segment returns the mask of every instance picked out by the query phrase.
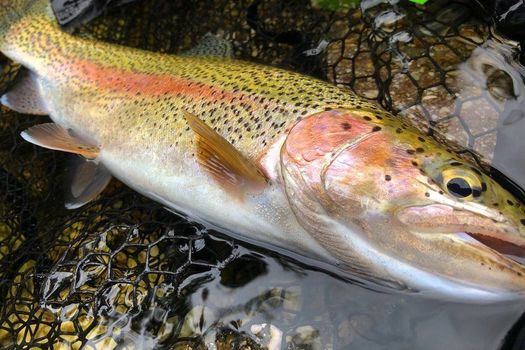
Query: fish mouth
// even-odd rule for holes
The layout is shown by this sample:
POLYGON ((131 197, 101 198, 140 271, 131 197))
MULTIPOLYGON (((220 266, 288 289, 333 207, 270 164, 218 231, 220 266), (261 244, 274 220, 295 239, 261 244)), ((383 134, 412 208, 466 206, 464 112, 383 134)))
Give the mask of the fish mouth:
POLYGON ((517 225, 512 225, 508 219, 500 217, 496 219, 490 216, 481 215, 478 213, 462 209, 461 210, 445 205, 436 204, 432 205, 406 207, 399 211, 397 216, 400 221, 412 231, 424 234, 454 234, 463 241, 472 245, 474 240, 479 248, 489 249, 504 257, 512 259, 525 266, 525 233, 521 232, 517 225))
POLYGON ((470 232, 464 232, 478 242, 502 255, 518 262, 523 265, 525 264, 525 244, 519 244, 497 237, 486 234, 470 232))

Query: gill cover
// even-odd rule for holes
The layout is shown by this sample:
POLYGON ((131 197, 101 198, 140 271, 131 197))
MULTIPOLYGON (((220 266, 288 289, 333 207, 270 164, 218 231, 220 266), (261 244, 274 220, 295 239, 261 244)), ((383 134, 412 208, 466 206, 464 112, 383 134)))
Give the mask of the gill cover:
MULTIPOLYGON (((358 211, 349 212, 347 216, 350 220, 345 224, 334 214, 329 193, 325 189, 324 179, 327 170, 340 153, 353 148, 367 140, 372 140, 379 129, 357 121, 350 113, 344 114, 338 111, 330 110, 310 116, 297 123, 289 133, 281 150, 281 169, 286 192, 291 206, 302 226, 329 252, 340 262, 339 267, 352 275, 365 278, 369 282, 397 289, 408 289, 404 282, 391 276, 387 271, 367 257, 371 255, 379 258, 380 253, 369 251, 363 240, 361 223, 358 211)), ((355 169, 356 174, 361 170, 355 169)))

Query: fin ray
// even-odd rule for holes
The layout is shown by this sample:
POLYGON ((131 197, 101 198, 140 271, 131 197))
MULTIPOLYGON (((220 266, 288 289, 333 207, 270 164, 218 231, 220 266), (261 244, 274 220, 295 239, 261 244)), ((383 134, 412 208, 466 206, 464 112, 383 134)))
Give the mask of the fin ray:
POLYGON ((93 161, 82 159, 82 162, 76 166, 72 178, 70 192, 68 193, 65 206, 69 209, 76 209, 86 204, 96 198, 108 185, 112 177, 105 167, 100 163, 93 161))
POLYGON ((88 143, 72 134, 70 131, 55 123, 44 123, 29 128, 21 133, 21 135, 25 140, 34 144, 45 148, 79 154, 87 158, 92 159, 96 158, 99 152, 99 148, 88 143))
POLYGON ((9 108, 19 113, 37 115, 48 115, 49 113, 46 104, 41 95, 38 80, 38 75, 29 71, 22 74, 22 76, 12 89, 11 89, 0 98, 0 103, 9 108))
POLYGON ((185 51, 180 53, 179 55, 186 56, 212 56, 229 58, 233 58, 233 51, 231 43, 227 40, 219 37, 208 32, 199 42, 196 46, 185 51))
POLYGON ((183 112, 186 120, 191 128, 195 133, 197 137, 197 160, 204 170, 208 173, 224 188, 241 196, 247 193, 259 193, 267 184, 266 179, 256 166, 246 158, 231 144, 214 130, 208 126, 197 117, 189 113, 183 112))

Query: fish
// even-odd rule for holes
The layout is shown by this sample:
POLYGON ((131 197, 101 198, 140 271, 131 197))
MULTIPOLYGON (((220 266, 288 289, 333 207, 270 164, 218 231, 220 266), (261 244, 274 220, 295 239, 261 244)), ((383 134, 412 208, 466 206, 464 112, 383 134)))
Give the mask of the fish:
POLYGON ((84 159, 73 174, 66 206, 75 209, 98 197, 113 176, 140 193, 193 220, 227 231, 233 237, 311 259, 333 273, 393 291, 471 302, 493 302, 523 298, 525 289, 525 267, 519 262, 525 248, 525 213, 523 203, 476 166, 430 137, 420 133, 408 120, 396 117, 347 90, 307 75, 232 58, 230 43, 209 34, 193 49, 175 56, 109 44, 64 32, 56 23, 47 0, 0 0, 0 52, 27 69, 16 85, 0 98, 0 103, 20 113, 49 116, 53 123, 43 122, 23 131, 21 137, 35 145, 79 155, 84 159))

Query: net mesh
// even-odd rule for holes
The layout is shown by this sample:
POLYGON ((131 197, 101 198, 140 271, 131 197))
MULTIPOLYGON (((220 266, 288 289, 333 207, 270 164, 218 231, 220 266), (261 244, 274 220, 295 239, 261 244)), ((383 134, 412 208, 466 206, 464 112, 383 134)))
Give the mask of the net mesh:
POLYGON ((377 6, 362 13, 356 10, 349 19, 343 18, 335 22, 331 29, 330 37, 339 39, 329 43, 326 66, 328 79, 338 84, 349 87, 360 96, 377 101, 388 110, 413 120, 424 132, 428 132, 441 139, 447 138, 456 141, 458 150, 468 148, 482 155, 487 162, 492 159, 499 117, 504 108, 507 98, 513 94, 512 79, 509 75, 489 62, 485 69, 493 69, 487 75, 465 69, 475 61, 475 50, 489 40, 490 34, 488 24, 472 13, 472 9, 461 3, 433 1, 426 7, 411 7, 409 11, 399 8, 392 9, 389 5, 377 6), (495 80, 498 74, 501 80, 495 89, 486 89, 487 82, 478 82, 479 76, 491 78, 495 80), (472 89, 465 88, 470 84, 472 89))
MULTIPOLYGON (((266 271, 261 257, 270 253, 251 247, 249 251, 240 249, 243 245, 194 225, 113 180, 97 201, 77 210, 68 211, 63 208, 63 187, 69 162, 63 154, 36 147, 22 141, 18 133, 45 118, 20 115, 0 107, 0 327, 0 346, 4 349, 79 349, 128 348, 205 349, 212 343, 219 349, 256 349, 265 345, 265 341, 239 330, 239 322, 224 316, 208 317, 209 310, 194 307, 190 300, 201 284, 218 277, 224 286, 241 286, 266 271)), ((354 9, 334 10, 321 1, 240 0, 176 1, 143 0, 118 8, 75 30, 77 35, 90 35, 102 40, 165 53, 176 53, 189 48, 208 32, 217 33, 232 41, 236 57, 300 71, 345 86, 365 98, 377 101, 393 112, 421 116, 416 121, 423 129, 431 126, 490 157, 492 123, 478 116, 469 124, 470 113, 465 112, 467 102, 477 104, 495 99, 490 93, 471 94, 462 100, 454 89, 459 78, 457 67, 471 56, 477 46, 487 41, 490 35, 488 26, 463 3, 432 1, 433 7, 416 6, 411 4, 379 5, 363 13, 354 9), (488 152, 483 147, 483 138, 488 137, 488 152)), ((285 303, 286 289, 274 287, 257 296, 250 305, 255 312, 274 310, 285 303)), ((16 80, 20 67, 4 59, 1 64, 0 91, 6 91, 16 80)), ((290 349, 314 347, 291 336, 288 343, 290 349)), ((504 97, 506 89, 496 89, 504 97)))

